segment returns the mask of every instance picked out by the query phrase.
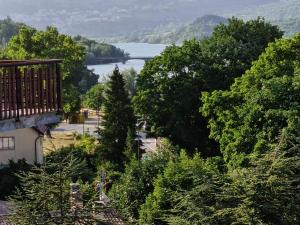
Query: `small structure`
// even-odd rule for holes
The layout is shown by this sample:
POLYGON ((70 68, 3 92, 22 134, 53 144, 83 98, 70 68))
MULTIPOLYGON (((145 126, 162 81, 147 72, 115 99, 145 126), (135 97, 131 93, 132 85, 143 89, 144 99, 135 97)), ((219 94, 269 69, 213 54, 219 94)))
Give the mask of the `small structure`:
POLYGON ((21 60, 17 61, 5 60, 0 61, 0 165, 7 164, 8 160, 12 160, 16 161, 20 159, 26 159, 28 163, 41 163, 43 158, 42 153, 42 141, 40 137, 43 136, 44 127, 50 124, 58 123, 61 120, 59 115, 62 110, 62 87, 61 74, 59 64, 62 60, 21 60))

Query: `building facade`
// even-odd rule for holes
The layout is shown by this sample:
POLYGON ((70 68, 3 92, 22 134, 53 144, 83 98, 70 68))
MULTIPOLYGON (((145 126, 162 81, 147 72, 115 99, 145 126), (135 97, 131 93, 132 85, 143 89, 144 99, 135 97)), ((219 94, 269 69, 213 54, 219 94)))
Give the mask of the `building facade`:
POLYGON ((24 128, 22 129, 17 129, 12 131, 4 132, 0 132, 0 165, 7 165, 10 160, 17 161, 25 158, 27 163, 32 164, 38 163, 39 164, 43 163, 43 136, 40 131, 33 128, 24 128))
POLYGON ((9 160, 17 161, 24 158, 28 164, 43 163, 43 153, 42 149, 43 135, 46 130, 47 125, 58 123, 60 120, 60 113, 62 110, 62 96, 61 75, 59 66, 60 60, 48 60, 0 61, 0 166, 8 164, 9 160))

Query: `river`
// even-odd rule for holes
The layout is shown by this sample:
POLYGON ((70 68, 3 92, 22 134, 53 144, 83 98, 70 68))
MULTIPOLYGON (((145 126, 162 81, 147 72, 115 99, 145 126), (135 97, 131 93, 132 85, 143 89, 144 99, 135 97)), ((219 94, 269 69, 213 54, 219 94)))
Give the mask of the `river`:
MULTIPOLYGON (((130 54, 131 57, 139 56, 148 57, 153 57, 158 55, 165 49, 166 45, 160 44, 137 43, 114 43, 115 46, 122 49, 126 52, 130 54)), ((143 60, 130 60, 125 63, 126 64, 120 63, 114 63, 88 66, 88 68, 93 70, 96 74, 100 75, 99 81, 101 82, 105 76, 111 73, 117 64, 120 70, 121 71, 132 68, 139 72, 141 71, 145 63, 143 60)))

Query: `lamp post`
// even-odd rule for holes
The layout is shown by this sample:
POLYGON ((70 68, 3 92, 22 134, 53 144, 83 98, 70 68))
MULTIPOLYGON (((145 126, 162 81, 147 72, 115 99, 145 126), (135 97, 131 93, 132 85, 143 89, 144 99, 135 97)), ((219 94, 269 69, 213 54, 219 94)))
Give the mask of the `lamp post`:
POLYGON ((82 124, 83 125, 82 128, 82 135, 84 135, 85 127, 84 128, 85 124, 85 119, 83 113, 83 111, 82 111, 83 109, 83 95, 80 96, 81 100, 81 110, 82 112, 80 112, 82 114, 80 115, 83 119, 82 124))

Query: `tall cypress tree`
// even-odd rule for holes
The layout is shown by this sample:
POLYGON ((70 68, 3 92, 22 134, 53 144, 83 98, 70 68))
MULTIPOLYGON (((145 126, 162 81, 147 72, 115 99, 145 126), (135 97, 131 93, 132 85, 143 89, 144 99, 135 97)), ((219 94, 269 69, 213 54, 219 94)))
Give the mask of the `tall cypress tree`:
POLYGON ((125 158, 126 141, 128 134, 135 134, 135 125, 136 121, 128 94, 125 89, 125 83, 123 78, 119 71, 118 67, 116 67, 108 83, 108 87, 105 94, 104 107, 104 114, 102 124, 102 129, 99 130, 101 147, 99 152, 100 160, 103 161, 107 161, 111 162, 115 164, 120 168, 122 168, 125 158))

